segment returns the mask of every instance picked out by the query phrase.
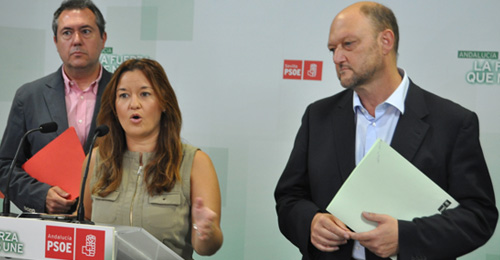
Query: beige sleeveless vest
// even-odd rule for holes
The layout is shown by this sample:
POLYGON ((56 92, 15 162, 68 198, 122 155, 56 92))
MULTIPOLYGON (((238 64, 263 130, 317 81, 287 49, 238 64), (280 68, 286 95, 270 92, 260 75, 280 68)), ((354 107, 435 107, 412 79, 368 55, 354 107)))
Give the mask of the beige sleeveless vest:
MULTIPOLYGON (((147 164, 154 153, 142 153, 142 168, 140 164, 140 153, 127 151, 124 155, 122 181, 117 190, 104 197, 92 194, 92 214, 91 219, 96 223, 142 227, 179 255, 185 259, 192 259, 193 249, 191 243, 191 221, 190 176, 194 155, 198 148, 183 143, 183 157, 180 169, 181 182, 177 182, 172 190, 152 197, 148 195, 144 179, 143 167, 147 164)), ((90 183, 90 187, 94 186, 100 173, 96 172, 100 163, 100 158, 96 149, 96 162, 90 183)))

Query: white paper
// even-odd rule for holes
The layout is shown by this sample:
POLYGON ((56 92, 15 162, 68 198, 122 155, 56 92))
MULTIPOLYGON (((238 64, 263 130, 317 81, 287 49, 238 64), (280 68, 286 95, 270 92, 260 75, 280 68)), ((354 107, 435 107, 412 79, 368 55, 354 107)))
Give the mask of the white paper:
POLYGON ((382 140, 378 139, 369 151, 353 171, 326 209, 329 212, 341 220, 355 232, 364 232, 374 229, 378 224, 365 220, 362 216, 362 211, 389 215, 397 219, 411 221, 413 218, 438 214, 445 208, 454 208, 460 204, 435 183, 382 140))

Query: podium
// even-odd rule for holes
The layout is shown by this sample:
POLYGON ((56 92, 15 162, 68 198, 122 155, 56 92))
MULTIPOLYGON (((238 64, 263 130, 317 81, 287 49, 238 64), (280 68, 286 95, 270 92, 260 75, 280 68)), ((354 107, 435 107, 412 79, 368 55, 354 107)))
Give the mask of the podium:
POLYGON ((69 259, 122 260, 155 259, 182 260, 182 258, 142 228, 137 227, 102 225, 90 225, 56 221, 24 218, 0 217, 0 259, 69 259))
POLYGON ((117 259, 122 260, 151 259, 183 260, 183 259, 153 236, 142 228, 125 226, 114 226, 115 230, 115 243, 117 251, 117 259))

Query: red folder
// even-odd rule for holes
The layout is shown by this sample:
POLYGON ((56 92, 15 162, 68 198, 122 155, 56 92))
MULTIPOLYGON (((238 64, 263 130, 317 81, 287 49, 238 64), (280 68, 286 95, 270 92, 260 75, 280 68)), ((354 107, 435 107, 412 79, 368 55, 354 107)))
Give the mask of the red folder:
POLYGON ((70 127, 55 139, 53 140, 23 164, 22 168, 34 178, 41 182, 54 186, 58 186, 71 195, 68 199, 72 200, 79 196, 81 179, 82 167, 85 157, 84 151, 76 133, 74 127, 70 127))

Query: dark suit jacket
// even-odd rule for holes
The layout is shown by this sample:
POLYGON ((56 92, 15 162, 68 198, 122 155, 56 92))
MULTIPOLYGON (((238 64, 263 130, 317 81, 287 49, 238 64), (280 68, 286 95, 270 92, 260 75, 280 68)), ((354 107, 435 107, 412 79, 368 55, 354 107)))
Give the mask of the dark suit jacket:
MULTIPOLYGON (((18 89, 14 98, 0 149, 0 187, 3 193, 6 187, 7 173, 20 141, 22 137, 28 130, 38 128, 41 124, 49 122, 56 122, 59 128, 53 133, 46 133, 34 132, 27 137, 24 145, 25 149, 19 154, 17 166, 11 176, 10 195, 11 201, 23 211, 45 212, 45 201, 48 190, 52 186, 36 181, 20 168, 24 162, 68 128, 68 122, 65 101, 64 81, 62 75, 62 66, 56 72, 32 82, 25 84, 18 89)), ((93 117, 89 134, 93 133, 96 127, 96 119, 100 106, 100 100, 103 92, 111 77, 109 72, 104 69, 99 84, 93 117)), ((90 144, 89 139, 84 148, 86 153, 90 144)))
MULTIPOLYGON (((479 141, 479 124, 476 114, 450 101, 423 90, 411 81, 405 102, 405 112, 400 117, 392 140, 391 146, 412 163, 459 202, 459 207, 447 210, 441 215, 417 218, 412 221, 398 221, 399 229, 399 260, 412 259, 454 259, 475 249, 482 245, 492 236, 498 217, 492 184, 479 141)), ((329 203, 355 166, 355 135, 356 129, 352 102, 353 90, 346 90, 340 93, 309 105, 305 113, 289 160, 275 190, 276 207, 280 230, 290 241, 300 249, 304 259, 351 259, 353 241, 351 241, 337 252, 329 253, 320 252, 310 242, 310 226, 314 215, 319 212, 324 212, 329 203)))

